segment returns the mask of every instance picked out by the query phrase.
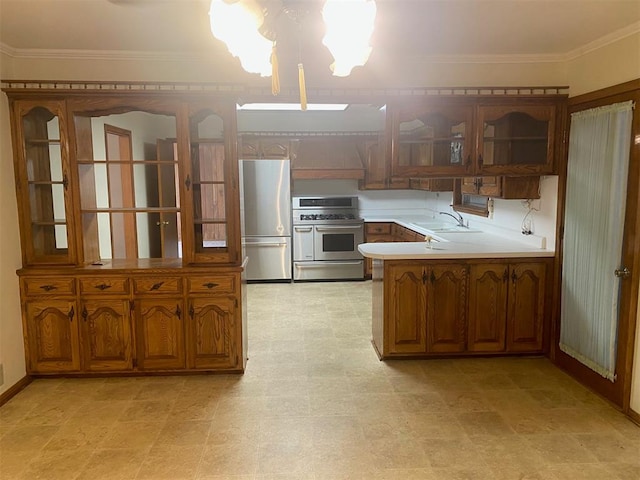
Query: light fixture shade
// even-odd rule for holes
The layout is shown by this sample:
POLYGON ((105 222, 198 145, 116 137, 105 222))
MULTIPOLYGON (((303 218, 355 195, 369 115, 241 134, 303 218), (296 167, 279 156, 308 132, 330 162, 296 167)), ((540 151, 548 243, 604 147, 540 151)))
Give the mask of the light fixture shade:
POLYGON ((268 40, 259 33, 259 29, 264 19, 260 6, 253 0, 238 0, 234 2, 230 2, 223 0, 212 0, 209 14, 212 34, 227 45, 228 50, 233 56, 238 57, 244 70, 251 73, 257 73, 264 77, 271 76, 272 72, 271 62, 272 42, 268 40))
POLYGON ((326 0, 322 13, 326 28, 326 32, 323 43, 330 51, 335 61, 331 66, 334 76, 348 76, 354 67, 366 64, 372 49, 369 44, 370 38, 373 32, 374 24, 377 11, 375 0, 326 0))

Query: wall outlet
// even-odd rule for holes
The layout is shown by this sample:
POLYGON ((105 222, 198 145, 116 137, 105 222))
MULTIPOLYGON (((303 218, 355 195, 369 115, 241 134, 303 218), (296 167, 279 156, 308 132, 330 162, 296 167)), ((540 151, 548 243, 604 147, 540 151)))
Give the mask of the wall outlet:
POLYGON ((0 385, 1 387, 4 383, 4 368, 3 364, 0 364, 0 385))

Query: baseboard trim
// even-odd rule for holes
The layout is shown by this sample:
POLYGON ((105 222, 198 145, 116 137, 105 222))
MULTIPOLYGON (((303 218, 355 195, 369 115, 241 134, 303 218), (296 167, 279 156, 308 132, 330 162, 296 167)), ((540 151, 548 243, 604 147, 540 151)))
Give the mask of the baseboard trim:
POLYGON ((0 407, 6 403, 17 394, 32 382, 32 376, 27 375, 21 379, 15 384, 7 390, 0 395, 0 407))
POLYGON ((640 426, 640 413, 637 412, 631 409, 629 409, 627 413, 627 414, 631 419, 633 421, 640 426))

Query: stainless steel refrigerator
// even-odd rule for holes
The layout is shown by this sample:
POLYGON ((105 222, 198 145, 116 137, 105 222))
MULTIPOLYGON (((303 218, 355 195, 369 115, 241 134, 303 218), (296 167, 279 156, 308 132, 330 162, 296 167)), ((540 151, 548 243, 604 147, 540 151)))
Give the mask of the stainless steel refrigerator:
POLYGON ((243 224, 242 238, 243 252, 248 258, 246 273, 247 280, 279 281, 290 280, 292 275, 291 260, 291 209, 290 186, 290 160, 259 160, 240 160, 241 184, 241 213, 243 224))

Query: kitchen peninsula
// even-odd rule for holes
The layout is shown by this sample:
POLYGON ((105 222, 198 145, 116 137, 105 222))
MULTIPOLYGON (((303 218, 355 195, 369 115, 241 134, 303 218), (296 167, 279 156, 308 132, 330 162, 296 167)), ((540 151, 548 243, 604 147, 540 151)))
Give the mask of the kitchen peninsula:
POLYGON ((492 354, 540 354, 547 351, 549 342, 550 292, 553 259, 555 252, 490 233, 474 231, 433 231, 415 224, 403 222, 403 228, 413 231, 417 237, 432 236, 432 241, 365 243, 358 248, 364 256, 373 260, 373 281, 372 342, 380 359, 414 357, 487 355, 492 354))

